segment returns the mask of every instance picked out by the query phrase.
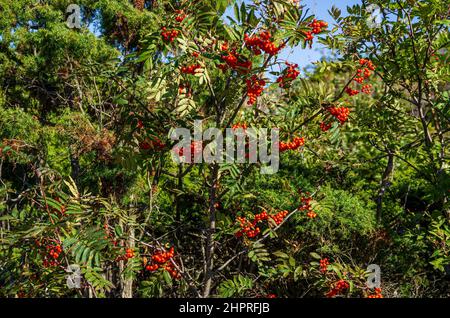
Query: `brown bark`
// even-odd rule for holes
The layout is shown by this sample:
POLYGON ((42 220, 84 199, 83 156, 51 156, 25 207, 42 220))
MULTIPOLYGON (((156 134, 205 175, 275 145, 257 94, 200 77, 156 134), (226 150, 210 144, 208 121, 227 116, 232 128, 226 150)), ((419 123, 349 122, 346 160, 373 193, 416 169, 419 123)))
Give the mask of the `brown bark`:
POLYGON ((380 185, 380 189, 378 193, 378 196, 376 201, 377 203, 376 217, 378 224, 381 220, 382 214, 382 201, 389 183, 389 181, 393 172, 394 164, 394 153, 390 151, 388 153, 388 162, 385 171, 384 171, 380 185))
POLYGON ((216 200, 216 195, 218 180, 218 174, 219 168, 216 163, 212 168, 212 181, 210 187, 209 210, 209 227, 207 232, 206 251, 206 258, 205 267, 204 282, 203 297, 208 298, 210 295, 212 282, 213 278, 214 268, 214 250, 215 248, 214 235, 216 228, 216 210, 215 206, 216 200))
MULTIPOLYGON (((121 294, 122 298, 132 298, 133 296, 133 279, 132 277, 128 278, 122 277, 122 289, 121 294)), ((134 228, 130 226, 129 229, 129 237, 127 241, 126 247, 129 248, 134 249, 135 245, 135 239, 134 241, 135 236, 135 232, 134 228)))

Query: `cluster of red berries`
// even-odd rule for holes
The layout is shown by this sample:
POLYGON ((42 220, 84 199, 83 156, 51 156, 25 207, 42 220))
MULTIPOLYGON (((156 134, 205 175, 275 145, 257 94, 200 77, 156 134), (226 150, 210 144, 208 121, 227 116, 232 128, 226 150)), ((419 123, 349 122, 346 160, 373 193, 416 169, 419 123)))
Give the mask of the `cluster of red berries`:
POLYGON ((239 55, 229 52, 228 55, 223 56, 222 59, 227 63, 225 64, 219 64, 218 66, 222 71, 226 71, 229 67, 233 69, 235 69, 241 72, 242 73, 247 73, 251 70, 252 66, 252 62, 248 60, 245 60, 241 61, 239 55))
POLYGON ((254 218, 254 222, 255 224, 260 222, 263 221, 267 220, 269 217, 269 216, 266 211, 264 211, 260 213, 255 215, 254 218))
MULTIPOLYGON (((194 162, 195 154, 197 154, 201 153, 203 149, 203 145, 202 141, 192 141, 190 145, 190 152, 191 154, 190 163, 192 163, 194 162)), ((179 147, 175 147, 174 150, 178 155, 180 157, 184 156, 184 147, 178 148, 179 147)))
POLYGON ((361 84, 368 78, 371 76, 371 71, 367 68, 363 69, 358 69, 357 71, 357 75, 354 80, 358 83, 361 84))
POLYGON ((125 255, 126 259, 129 259, 134 257, 134 250, 130 248, 128 248, 126 249, 126 253, 125 255))
POLYGON ((119 255, 121 256, 117 257, 116 261, 123 261, 121 260, 125 261, 134 257, 135 256, 134 254, 134 250, 130 248, 127 248, 124 255, 119 255))
MULTIPOLYGON (((376 69, 375 65, 370 60, 366 59, 361 59, 360 58, 359 63, 362 67, 366 67, 368 70, 373 71, 376 69)), ((371 74, 369 72, 368 78, 371 74)), ((363 71, 366 72, 366 70, 363 71)))
POLYGON ((354 96, 359 94, 359 91, 357 90, 352 89, 350 86, 348 86, 345 88, 345 92, 350 96, 354 96))
POLYGON ((223 60, 228 64, 226 65, 223 64, 219 65, 219 68, 224 68, 225 70, 227 65, 231 67, 231 68, 235 68, 237 66, 238 60, 238 56, 233 53, 231 51, 227 53, 227 55, 222 56, 222 60, 223 60), (225 65, 223 66, 220 65, 225 65))
POLYGON ((58 259, 62 251, 62 248, 60 244, 56 243, 52 243, 45 246, 46 250, 46 255, 44 256, 43 265, 45 267, 51 267, 56 266, 60 263, 58 259))
POLYGON ((272 216, 269 217, 277 224, 275 225, 280 225, 284 220, 288 214, 289 212, 287 210, 283 210, 272 216))
POLYGON ((348 117, 350 113, 350 109, 346 107, 331 107, 329 108, 328 109, 329 113, 339 121, 341 125, 345 123, 348 119, 348 117))
POLYGON ((312 33, 314 34, 318 34, 322 32, 323 30, 324 29, 328 27, 328 23, 324 21, 319 21, 316 19, 314 19, 308 26, 312 28, 312 33))
POLYGON ((160 264, 164 264, 172 258, 174 257, 174 247, 172 247, 168 250, 170 251, 158 251, 152 255, 152 260, 156 263, 162 265, 160 264))
POLYGON ((220 64, 219 63, 218 68, 225 72, 228 68, 230 68, 238 71, 241 73, 247 73, 251 70, 252 66, 252 62, 251 61, 244 58, 237 53, 236 54, 236 49, 233 49, 229 50, 228 46, 229 45, 225 43, 221 46, 221 50, 226 53, 221 57, 225 64, 220 64))
POLYGON ((365 66, 371 70, 372 71, 374 71, 376 67, 375 66, 370 60, 366 59, 360 59, 359 62, 361 66, 365 66))
POLYGON ((370 84, 366 84, 368 85, 363 85, 361 91, 362 92, 368 95, 370 95, 372 92, 372 85, 370 84))
POLYGON ((342 279, 338 281, 337 281, 335 285, 331 290, 327 292, 326 297, 331 298, 337 295, 341 294, 350 287, 349 283, 346 281, 342 279))
MULTIPOLYGON (((356 75, 354 79, 357 83, 361 84, 371 76, 373 71, 375 70, 375 66, 374 65, 370 60, 366 59, 360 59, 358 64, 362 67, 357 69, 357 71, 356 75)), ((349 96, 354 96, 356 95, 360 92, 348 86, 345 90, 346 92, 349 96)), ((365 93, 366 94, 371 94, 371 91, 372 85, 368 84, 362 87, 361 92, 365 93)))
POLYGON ((308 42, 312 43, 313 39, 314 39, 313 35, 311 31, 306 31, 305 33, 304 31, 305 37, 306 35, 305 41, 308 42))
POLYGON ((279 147, 279 151, 282 152, 289 150, 295 150, 299 148, 300 147, 304 146, 305 142, 305 138, 296 136, 292 141, 288 142, 280 142, 279 147))
POLYGON ((317 217, 317 213, 315 213, 312 209, 311 203, 312 199, 309 195, 309 193, 306 193, 306 196, 302 196, 301 201, 301 205, 299 208, 299 210, 308 212, 306 214, 309 218, 313 219, 317 217))
POLYGON ((298 69, 298 65, 296 64, 291 64, 287 62, 286 63, 287 67, 284 71, 282 76, 281 76, 276 80, 280 87, 283 88, 285 87, 299 76, 300 72, 298 69))
POLYGON ((331 127, 332 125, 330 123, 322 122, 320 124, 320 129, 324 132, 328 131, 331 127))
POLYGON ((158 151, 164 149, 166 145, 158 138, 156 137, 152 140, 148 139, 148 137, 145 141, 141 141, 139 144, 140 149, 145 150, 153 150, 158 151))
POLYGON ((313 34, 318 34, 322 32, 323 30, 324 29, 328 27, 328 23, 324 21, 319 21, 316 19, 315 19, 310 23, 307 25, 312 28, 312 29, 313 30, 304 32, 305 36, 306 36, 305 41, 308 42, 312 43, 314 37, 313 34))
POLYGON ((266 83, 263 79, 259 79, 255 74, 251 78, 246 80, 247 90, 248 101, 247 103, 248 105, 252 105, 256 102, 257 98, 258 97, 262 94, 264 87, 266 83))
POLYGON ((241 228, 242 229, 235 233, 235 237, 240 237, 244 235, 249 238, 253 238, 257 236, 260 232, 260 228, 255 225, 258 223, 255 219, 253 222, 248 221, 245 217, 237 217, 237 221, 238 221, 241 228))
POLYGON ((50 245, 46 246, 48 253, 53 259, 57 259, 62 251, 62 249, 61 245, 57 244, 55 245, 50 245))
POLYGON ((175 19, 175 20, 180 23, 188 16, 181 10, 176 10, 174 11, 178 14, 175 19))
POLYGON ((170 274, 172 278, 177 279, 181 278, 181 276, 176 270, 174 265, 171 261, 175 254, 174 253, 174 247, 170 247, 169 251, 164 251, 160 250, 153 254, 151 258, 152 262, 152 264, 145 264, 145 269, 148 271, 152 272, 157 270, 161 268, 165 270, 170 274))
POLYGON ((237 129, 241 128, 245 130, 249 127, 247 125, 246 123, 236 123, 238 124, 234 124, 232 127, 232 129, 237 129))
POLYGON ((271 36, 270 32, 266 31, 262 31, 257 35, 250 36, 245 33, 244 39, 245 45, 256 55, 261 55, 262 51, 268 54, 273 55, 277 54, 281 50, 284 45, 276 46, 271 40, 271 36))
POLYGON ((201 65, 197 64, 192 64, 194 65, 186 66, 181 67, 181 72, 185 74, 190 74, 194 75, 195 74, 197 69, 201 68, 201 65))
POLYGON ((325 258, 320 260, 320 270, 323 274, 324 273, 328 270, 328 265, 330 265, 329 259, 327 258, 325 258))
POLYGON ((235 233, 235 236, 238 237, 246 236, 248 238, 253 238, 260 234, 261 230, 257 225, 261 222, 266 221, 270 218, 278 225, 282 223, 285 218, 288 214, 288 211, 281 211, 274 215, 270 215, 265 211, 261 212, 261 213, 254 215, 253 220, 251 221, 244 217, 237 217, 237 221, 242 229, 235 233))
POLYGON ((114 238, 113 234, 109 231, 109 227, 107 223, 105 222, 104 226, 105 234, 104 239, 107 240, 109 239, 114 246, 116 246, 118 245, 118 241, 114 238))
POLYGON ((374 290, 374 294, 368 295, 367 298, 383 298, 382 291, 382 289, 380 288, 375 288, 374 290))
POLYGON ((145 269, 149 271, 155 271, 159 269, 159 265, 158 264, 155 264, 151 265, 146 265, 145 269))
POLYGON ((161 30, 161 35, 165 41, 173 42, 175 38, 179 35, 180 32, 177 30, 167 30, 167 28, 166 27, 162 27, 161 30))
POLYGON ((317 215, 316 213, 312 211, 308 211, 307 213, 307 217, 309 217, 309 218, 313 219, 318 216, 317 215))

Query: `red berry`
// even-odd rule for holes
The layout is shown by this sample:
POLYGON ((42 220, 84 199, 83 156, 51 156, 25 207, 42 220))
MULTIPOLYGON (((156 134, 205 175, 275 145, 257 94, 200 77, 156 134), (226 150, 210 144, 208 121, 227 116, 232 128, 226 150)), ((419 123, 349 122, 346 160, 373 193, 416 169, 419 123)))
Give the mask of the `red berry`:
POLYGON ((350 112, 349 108, 343 107, 332 107, 328 108, 329 113, 334 117, 342 124, 344 124, 348 119, 350 112))
POLYGON ((263 51, 268 54, 273 55, 277 54, 281 50, 282 46, 277 46, 272 42, 270 40, 271 36, 270 32, 266 31, 262 31, 257 35, 250 36, 246 34, 244 36, 244 40, 245 44, 255 55, 259 55, 263 51))

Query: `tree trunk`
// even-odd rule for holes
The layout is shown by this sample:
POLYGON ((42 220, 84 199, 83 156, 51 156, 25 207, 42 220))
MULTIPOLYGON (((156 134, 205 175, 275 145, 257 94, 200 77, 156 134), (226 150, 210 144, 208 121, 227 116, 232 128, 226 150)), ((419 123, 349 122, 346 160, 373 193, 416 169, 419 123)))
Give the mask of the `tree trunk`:
POLYGON ((207 298, 210 295, 213 276, 214 266, 214 247, 215 249, 214 235, 216 228, 216 209, 215 205, 216 201, 216 195, 218 179, 218 174, 219 168, 217 164, 214 164, 212 171, 212 181, 210 186, 209 213, 209 227, 207 232, 206 251, 206 260, 205 267, 204 284, 203 297, 207 298))
POLYGON ((376 218, 378 223, 382 222, 381 221, 382 213, 382 203, 383 197, 388 186, 389 186, 389 182, 394 166, 394 153, 390 151, 388 153, 388 162, 385 171, 384 171, 380 185, 380 189, 378 193, 377 201, 377 205, 376 218))
POLYGON ((80 170, 79 160, 77 156, 71 152, 73 151, 69 149, 70 153, 71 172, 71 176, 72 178, 78 186, 78 181, 80 170))
POLYGON ((182 198, 185 198, 181 194, 183 190, 183 171, 182 166, 183 165, 179 164, 177 178, 177 193, 175 193, 175 198, 176 214, 176 218, 177 226, 179 226, 181 222, 181 214, 182 202, 182 198))
MULTIPOLYGON (((133 279, 132 277, 128 278, 122 277, 122 290, 121 294, 122 298, 132 298, 133 296, 133 279)), ((126 247, 129 248, 134 249, 135 245, 135 239, 134 241, 135 236, 135 232, 134 228, 130 226, 129 229, 129 238, 128 238, 126 247)))

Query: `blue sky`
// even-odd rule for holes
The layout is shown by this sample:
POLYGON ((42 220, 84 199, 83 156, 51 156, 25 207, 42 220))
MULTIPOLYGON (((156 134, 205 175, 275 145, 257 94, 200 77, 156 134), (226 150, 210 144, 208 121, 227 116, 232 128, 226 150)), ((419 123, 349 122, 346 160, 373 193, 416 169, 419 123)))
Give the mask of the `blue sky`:
MULTIPOLYGON (((301 4, 305 5, 310 10, 308 14, 313 14, 320 20, 324 20, 328 22, 331 29, 333 22, 333 20, 329 14, 328 11, 333 5, 341 9, 342 15, 346 15, 347 11, 345 7, 360 3, 362 2, 359 0, 334 0, 330 1, 324 0, 301 0, 301 4)), ((327 55, 328 53, 321 44, 314 43, 312 48, 303 49, 300 47, 293 48, 288 48, 283 51, 280 56, 282 58, 298 64, 301 69, 320 59, 323 55, 327 55)))

